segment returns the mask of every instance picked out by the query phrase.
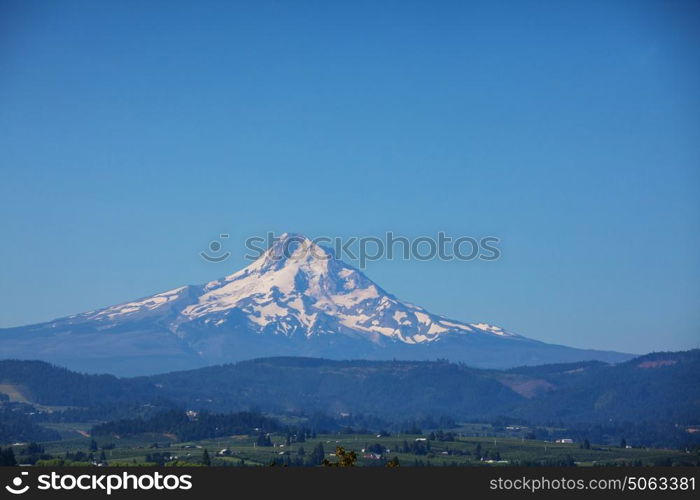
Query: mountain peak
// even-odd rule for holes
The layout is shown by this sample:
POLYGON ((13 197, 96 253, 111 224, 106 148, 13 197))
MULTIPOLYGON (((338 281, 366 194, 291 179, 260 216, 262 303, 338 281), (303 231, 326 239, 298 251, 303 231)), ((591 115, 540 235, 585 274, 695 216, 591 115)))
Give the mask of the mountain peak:
POLYGON ((468 324, 432 314, 420 307, 404 302, 389 294, 355 268, 336 258, 332 252, 321 247, 305 236, 297 233, 284 233, 255 261, 245 268, 220 280, 207 283, 204 294, 195 303, 183 309, 178 323, 209 321, 222 328, 234 321, 240 322, 242 314, 247 328, 286 336, 301 335, 308 337, 317 335, 336 334, 364 337, 374 343, 381 343, 389 340, 409 344, 429 343, 438 340, 446 335, 485 334, 490 337, 518 337, 496 327, 468 324))
POLYGON ((361 337, 379 344, 389 341, 411 344, 431 343, 443 338, 473 334, 496 338, 519 337, 500 328, 482 323, 470 324, 433 314, 420 307, 400 300, 382 289, 360 271, 339 259, 331 252, 300 233, 285 233, 275 239, 262 255, 244 269, 200 287, 181 288, 129 303, 86 314, 89 319, 103 319, 111 322, 135 320, 147 315, 157 315, 159 311, 168 315, 168 328, 178 336, 193 328, 214 327, 223 333, 230 329, 287 336, 306 336, 361 337))
POLYGON ((318 245, 304 235, 297 233, 284 233, 278 237, 260 257, 247 267, 227 277, 228 280, 252 273, 259 274, 274 271, 278 271, 288 266, 301 268, 308 272, 321 273, 327 271, 329 261, 335 259, 329 251, 318 245))
POLYGON ((277 355, 311 355, 341 359, 376 357, 399 357, 405 359, 433 359, 440 357, 503 365, 534 364, 543 359, 620 359, 617 354, 606 355, 549 345, 527 339, 486 323, 469 323, 440 316, 392 296, 363 274, 305 236, 297 233, 284 233, 256 260, 238 272, 206 284, 181 287, 136 300, 28 327, 0 341, 5 352, 14 356, 45 354, 45 359, 55 361, 84 355, 86 348, 97 359, 128 359, 149 356, 171 366, 173 360, 184 363, 221 362, 277 355), (36 344, 27 344, 26 334, 36 339, 36 344), (556 354, 563 348, 568 354, 556 354))

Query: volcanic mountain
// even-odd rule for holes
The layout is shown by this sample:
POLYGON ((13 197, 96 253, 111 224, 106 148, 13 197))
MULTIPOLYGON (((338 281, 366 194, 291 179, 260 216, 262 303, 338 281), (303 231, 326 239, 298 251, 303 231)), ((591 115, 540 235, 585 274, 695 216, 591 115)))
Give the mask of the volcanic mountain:
POLYGON ((38 359, 89 372, 108 372, 120 375, 148 374, 270 356, 310 356, 334 359, 404 359, 419 360, 443 358, 480 367, 501 368, 523 365, 590 360, 617 362, 629 359, 631 355, 606 351, 583 350, 539 342, 485 323, 469 323, 440 316, 401 300, 382 289, 357 269, 336 258, 330 250, 321 247, 301 235, 284 234, 256 261, 238 272, 204 285, 188 285, 129 302, 39 324, 0 330, 0 358, 38 359))

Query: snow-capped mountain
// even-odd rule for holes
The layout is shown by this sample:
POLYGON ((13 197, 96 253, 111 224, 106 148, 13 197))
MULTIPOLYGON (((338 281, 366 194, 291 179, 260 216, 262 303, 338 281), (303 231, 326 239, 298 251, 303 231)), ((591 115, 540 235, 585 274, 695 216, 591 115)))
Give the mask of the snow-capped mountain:
POLYGON ((255 262, 238 272, 200 287, 182 287, 142 299, 75 316, 76 321, 93 320, 107 325, 170 312, 177 314, 167 326, 175 334, 193 321, 224 330, 232 323, 239 323, 244 318, 248 328, 258 333, 309 337, 317 335, 355 334, 376 342, 383 338, 411 344, 432 342, 447 334, 479 334, 503 336, 515 336, 497 327, 485 324, 468 324, 432 314, 419 307, 402 301, 387 293, 356 269, 335 258, 331 252, 298 235, 284 235, 255 262))
POLYGON ((335 258, 332 252, 299 235, 284 234, 259 259, 240 271, 202 286, 185 286, 133 301, 33 326, 0 330, 0 351, 3 357, 42 359, 89 371, 110 371, 121 374, 152 373, 165 369, 185 368, 265 356, 284 355, 322 356, 337 359, 380 358, 426 359, 445 358, 481 366, 501 367, 522 364, 589 359, 616 361, 627 359, 625 354, 581 350, 541 343, 484 323, 467 323, 433 314, 420 307, 403 301, 386 292, 358 270, 335 258))

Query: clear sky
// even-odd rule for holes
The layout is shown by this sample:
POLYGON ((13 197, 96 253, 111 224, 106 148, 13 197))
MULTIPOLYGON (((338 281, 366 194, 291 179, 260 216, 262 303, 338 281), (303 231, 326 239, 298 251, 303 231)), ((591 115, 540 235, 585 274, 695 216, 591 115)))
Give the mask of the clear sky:
POLYGON ((394 1, 104 2, 3 0, 0 11, 0 327, 38 322, 224 276, 243 266, 243 237, 288 230, 315 236, 377 235, 389 231, 413 237, 442 230, 452 235, 495 235, 502 239, 499 262, 381 261, 367 267, 367 276, 401 298, 460 320, 489 322, 543 341, 632 352, 699 347, 700 339, 700 9, 697 1, 588 1, 425 2, 394 1), (197 254, 222 232, 234 256, 220 265, 204 262, 197 254))

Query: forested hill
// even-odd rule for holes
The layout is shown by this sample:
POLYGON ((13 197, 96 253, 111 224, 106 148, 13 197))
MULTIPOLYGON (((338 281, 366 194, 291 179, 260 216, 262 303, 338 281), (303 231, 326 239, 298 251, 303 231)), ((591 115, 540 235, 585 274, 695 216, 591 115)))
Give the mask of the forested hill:
POLYGON ((574 421, 659 421, 692 424, 700 424, 700 350, 670 353, 653 353, 613 366, 595 362, 577 365, 547 365, 539 367, 525 367, 510 371, 553 383, 556 388, 518 406, 516 413, 528 419, 547 418, 552 420, 556 419, 570 423, 574 421))
POLYGON ((126 402, 149 401, 159 397, 157 389, 152 382, 141 379, 121 379, 111 375, 95 375, 79 373, 41 361, 2 360, 0 364, 0 393, 10 393, 13 399, 46 405, 88 407, 126 402))
POLYGON ((475 369, 447 362, 365 361, 335 361, 306 358, 269 358, 154 376, 123 379, 108 375, 85 375, 37 361, 0 361, 0 391, 12 399, 45 405, 87 407, 133 404, 145 404, 216 411, 237 411, 255 408, 268 412, 285 413, 315 412, 364 414, 395 419, 443 415, 458 418, 479 418, 502 415, 522 418, 532 422, 563 422, 658 421, 688 425, 700 423, 700 349, 686 352, 648 354, 617 365, 589 362, 521 368, 504 371, 475 369))

